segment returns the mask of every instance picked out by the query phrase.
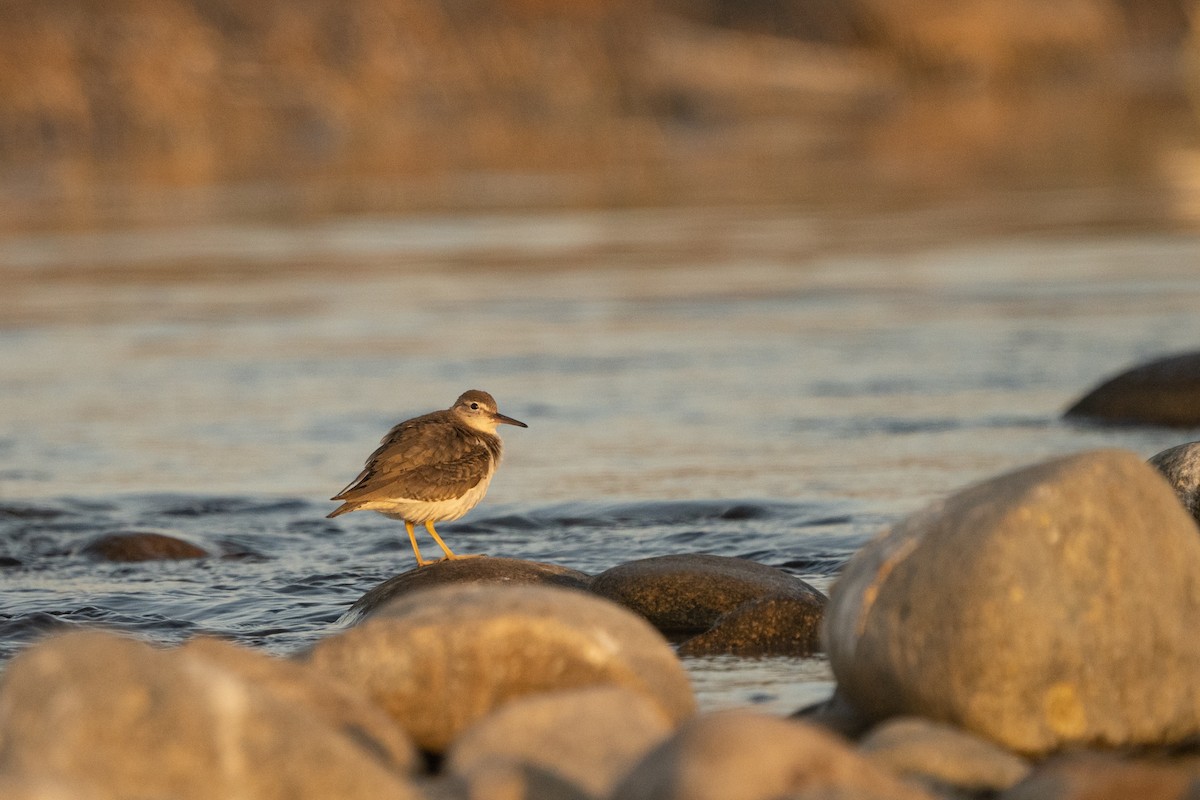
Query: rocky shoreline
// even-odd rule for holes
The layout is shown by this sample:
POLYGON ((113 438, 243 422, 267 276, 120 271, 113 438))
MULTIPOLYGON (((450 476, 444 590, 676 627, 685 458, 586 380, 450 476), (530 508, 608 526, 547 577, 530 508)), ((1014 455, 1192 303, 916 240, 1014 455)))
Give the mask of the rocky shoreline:
MULTIPOLYGON (((1200 792, 1200 640, 1191 629, 1200 609, 1200 537, 1196 516, 1200 442, 1170 448, 1149 460, 1121 449, 1096 450, 1037 463, 960 490, 904 519, 864 546, 844 568, 828 597, 787 572, 744 560, 699 553, 627 561, 594 577, 560 566, 498 557, 444 562, 398 575, 368 591, 347 613, 339 630, 286 659, 207 637, 162 649, 113 631, 79 631, 48 638, 15 656, 0 679, 0 798, 552 798, 600 800, 828 798, 1186 798, 1200 792), (785 718, 743 709, 699 713, 680 654, 805 655, 825 651, 838 682, 833 698, 785 718)), ((187 547, 133 539, 102 551, 118 560, 124 543, 136 557, 194 557, 187 547)), ((1173 361, 1172 382, 1200 361, 1173 361)))

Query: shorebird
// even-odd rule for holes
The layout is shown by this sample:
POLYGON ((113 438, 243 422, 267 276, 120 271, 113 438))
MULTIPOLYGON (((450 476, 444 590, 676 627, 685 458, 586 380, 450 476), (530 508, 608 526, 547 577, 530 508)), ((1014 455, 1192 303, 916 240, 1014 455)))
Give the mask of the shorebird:
POLYGON ((495 431, 500 423, 527 428, 526 424, 498 412, 495 400, 486 391, 470 390, 462 394, 449 409, 433 412, 399 423, 390 430, 369 458, 358 477, 331 499, 344 502, 327 517, 359 510, 372 510, 403 521, 419 567, 436 562, 423 559, 415 536, 414 525, 423 524, 448 559, 472 557, 453 553, 436 531, 433 523, 458 519, 480 502, 487 490, 501 457, 503 443, 495 431))

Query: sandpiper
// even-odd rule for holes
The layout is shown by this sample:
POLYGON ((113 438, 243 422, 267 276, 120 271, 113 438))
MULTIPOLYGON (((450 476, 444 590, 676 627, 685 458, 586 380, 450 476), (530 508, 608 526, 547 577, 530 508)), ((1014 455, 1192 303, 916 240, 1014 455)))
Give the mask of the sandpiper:
POLYGON ((414 524, 423 524, 448 559, 470 557, 453 553, 434 529, 434 523, 455 520, 463 516, 484 497, 501 457, 502 443, 495 430, 500 423, 526 428, 526 424, 499 413, 494 398, 485 391, 471 390, 462 394, 449 409, 430 413, 399 423, 390 430, 369 458, 358 477, 331 499, 343 501, 328 517, 358 510, 375 510, 389 517, 403 520, 419 567, 435 562, 423 559, 414 533, 414 524))

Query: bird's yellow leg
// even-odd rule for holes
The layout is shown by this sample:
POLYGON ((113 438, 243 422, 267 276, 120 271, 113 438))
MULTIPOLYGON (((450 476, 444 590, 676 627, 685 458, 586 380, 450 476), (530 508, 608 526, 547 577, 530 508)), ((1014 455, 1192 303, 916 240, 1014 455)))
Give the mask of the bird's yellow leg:
POLYGON ((477 555, 456 555, 444 542, 436 531, 431 521, 426 521, 425 527, 445 554, 446 559, 453 560, 467 558, 480 557, 477 555))
POLYGON ((418 567, 422 567, 432 562, 424 560, 419 549, 415 535, 413 524, 405 520, 404 524, 417 561, 418 567))

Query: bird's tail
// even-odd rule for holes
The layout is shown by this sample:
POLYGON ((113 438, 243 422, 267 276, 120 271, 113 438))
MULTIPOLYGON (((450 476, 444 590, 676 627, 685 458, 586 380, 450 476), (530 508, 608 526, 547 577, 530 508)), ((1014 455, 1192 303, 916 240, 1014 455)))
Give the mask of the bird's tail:
POLYGON ((328 514, 327 513, 326 518, 331 518, 356 510, 357 504, 346 502, 328 514))

